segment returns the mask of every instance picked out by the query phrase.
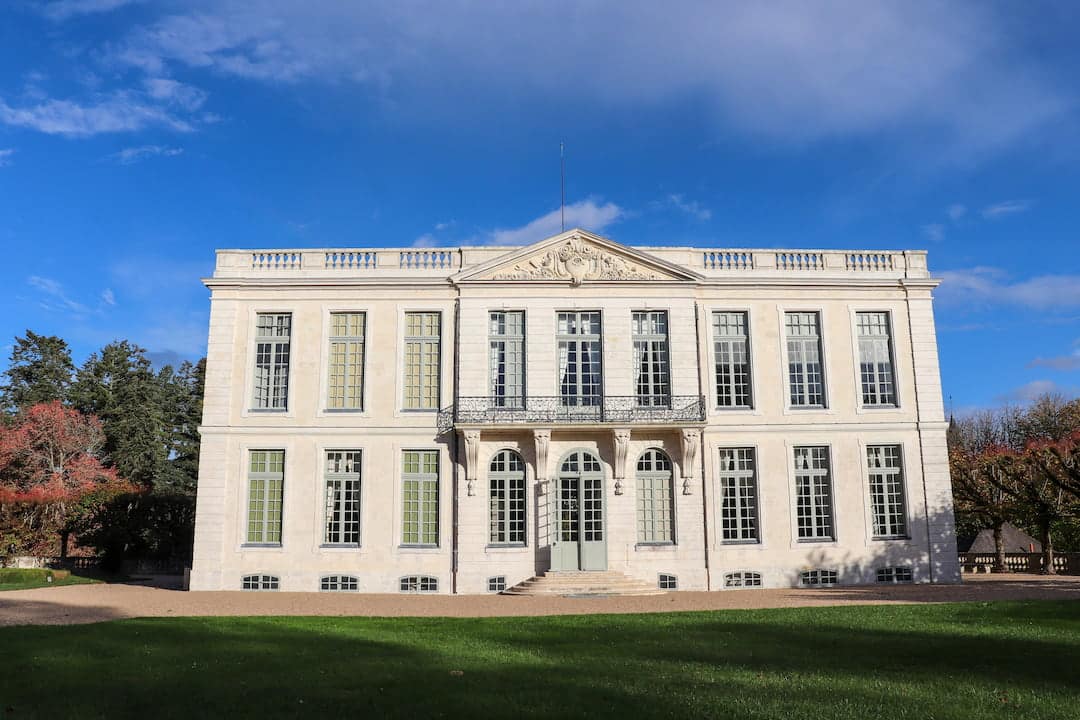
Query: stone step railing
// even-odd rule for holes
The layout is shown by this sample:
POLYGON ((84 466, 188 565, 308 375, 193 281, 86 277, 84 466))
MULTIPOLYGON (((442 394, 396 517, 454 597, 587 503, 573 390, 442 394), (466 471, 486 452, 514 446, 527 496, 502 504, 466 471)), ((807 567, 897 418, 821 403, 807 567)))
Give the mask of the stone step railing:
MULTIPOLYGON (((292 249, 268 250, 220 250, 217 255, 215 278, 358 277, 395 276, 447 277, 519 249, 514 247, 463 247, 454 248, 292 249)), ((647 247, 640 251, 710 278, 758 277, 822 279, 839 277, 875 279, 929 278, 925 251, 742 249, 647 247)))
MULTIPOLYGON (((1039 573, 1043 571, 1043 553, 1007 553, 1005 557, 1006 567, 1010 572, 1039 573)), ((996 562, 996 555, 992 553, 959 553, 959 561, 963 572, 972 573, 989 572, 996 562)), ((1053 565, 1056 572, 1062 574, 1080 574, 1080 553, 1054 553, 1053 565)))

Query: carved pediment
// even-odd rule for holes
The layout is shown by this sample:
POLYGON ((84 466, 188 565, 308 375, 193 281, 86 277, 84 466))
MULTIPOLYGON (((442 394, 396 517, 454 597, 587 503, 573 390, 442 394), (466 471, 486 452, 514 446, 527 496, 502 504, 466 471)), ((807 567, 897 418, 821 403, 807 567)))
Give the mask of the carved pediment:
POLYGON ((675 281, 692 279, 692 274, 634 249, 620 245, 583 231, 571 231, 503 257, 471 272, 463 273, 463 279, 482 280, 565 281, 576 287, 587 281, 675 281))

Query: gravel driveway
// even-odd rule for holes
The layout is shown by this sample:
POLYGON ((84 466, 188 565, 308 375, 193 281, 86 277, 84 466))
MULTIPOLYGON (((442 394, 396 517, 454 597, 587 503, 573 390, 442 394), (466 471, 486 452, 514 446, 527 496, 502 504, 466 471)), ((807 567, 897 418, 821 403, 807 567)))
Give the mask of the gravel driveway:
POLYGON ((675 592, 660 596, 589 598, 502 596, 498 595, 458 596, 368 595, 331 593, 237 592, 186 592, 165 587, 133 584, 79 585, 0 593, 0 626, 35 624, 76 624, 136 617, 297 615, 341 616, 454 616, 459 617, 651 612, 836 605, 1043 599, 1080 599, 1080 578, 1014 574, 968 576, 962 585, 929 585, 849 587, 826 589, 737 590, 712 592, 675 592))

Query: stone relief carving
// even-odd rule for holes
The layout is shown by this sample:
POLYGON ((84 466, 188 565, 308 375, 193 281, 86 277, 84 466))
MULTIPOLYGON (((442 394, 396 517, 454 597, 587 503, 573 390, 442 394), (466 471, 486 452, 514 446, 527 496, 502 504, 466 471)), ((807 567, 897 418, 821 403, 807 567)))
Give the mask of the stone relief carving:
POLYGON ((572 286, 580 286, 584 280, 660 280, 668 278, 664 275, 593 245, 589 244, 579 237, 572 237, 559 247, 548 251, 542 255, 523 260, 508 269, 493 274, 493 279, 510 280, 532 279, 569 280, 572 286))
POLYGON ((466 430, 463 434, 465 446, 466 468, 466 478, 467 496, 475 496, 475 485, 478 476, 479 464, 480 430, 466 430))
POLYGON ((682 492, 686 496, 692 494, 692 483, 696 475, 697 457, 700 445, 701 431, 696 429, 683 429, 681 433, 682 465, 681 470, 683 479, 682 492))
POLYGON ((623 482, 626 476, 626 464, 631 435, 631 430, 627 428, 619 428, 613 430, 613 436, 615 447, 615 462, 613 467, 615 484, 614 485, 614 491, 616 495, 621 495, 623 491, 623 482))
POLYGON ((536 467, 535 469, 537 482, 538 494, 541 495, 545 494, 548 480, 547 475, 548 451, 551 433, 550 429, 535 429, 533 432, 535 449, 536 467))

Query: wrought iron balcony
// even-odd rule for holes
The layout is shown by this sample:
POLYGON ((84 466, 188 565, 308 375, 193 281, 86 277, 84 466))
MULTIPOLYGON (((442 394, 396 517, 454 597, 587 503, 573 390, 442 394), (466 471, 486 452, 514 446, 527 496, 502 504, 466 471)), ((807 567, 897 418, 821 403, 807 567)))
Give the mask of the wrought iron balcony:
POLYGON ((523 398, 489 397, 459 397, 451 411, 452 424, 510 425, 531 424, 670 424, 703 422, 705 418, 705 401, 702 395, 656 397, 620 396, 563 397, 559 396, 527 396, 523 398))

